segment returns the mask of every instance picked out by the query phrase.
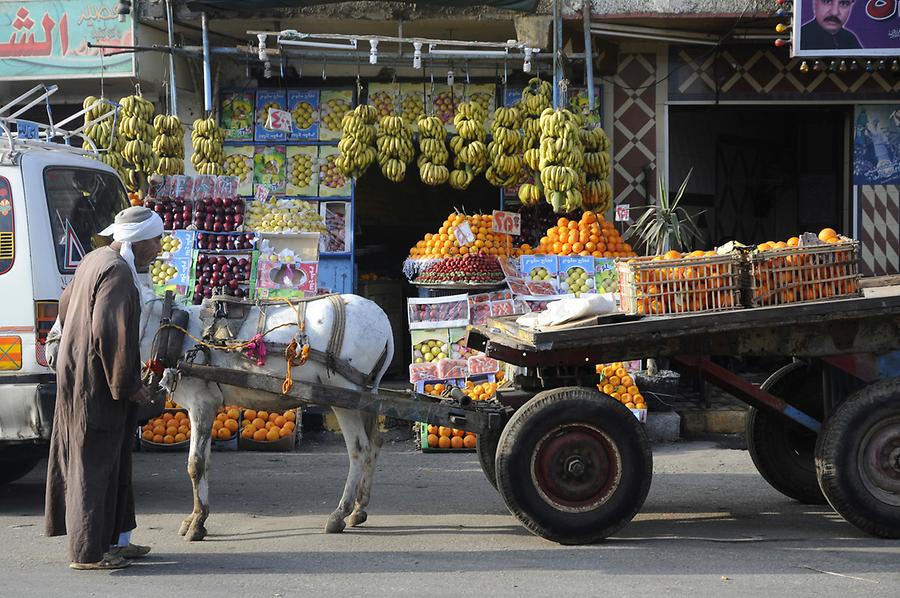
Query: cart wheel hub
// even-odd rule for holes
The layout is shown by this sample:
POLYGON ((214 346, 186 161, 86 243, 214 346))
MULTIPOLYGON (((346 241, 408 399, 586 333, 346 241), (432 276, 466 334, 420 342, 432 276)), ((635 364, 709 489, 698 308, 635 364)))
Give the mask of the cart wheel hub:
POLYGON ((858 463, 861 479, 866 488, 874 497, 883 502, 895 506, 900 506, 900 415, 879 422, 868 431, 860 445, 858 463))
POLYGON ((535 486, 543 499, 558 509, 570 512, 589 511, 606 502, 614 493, 618 486, 621 475, 621 456, 615 443, 600 429, 584 424, 571 424, 561 426, 548 433, 537 444, 532 455, 532 475, 535 486))

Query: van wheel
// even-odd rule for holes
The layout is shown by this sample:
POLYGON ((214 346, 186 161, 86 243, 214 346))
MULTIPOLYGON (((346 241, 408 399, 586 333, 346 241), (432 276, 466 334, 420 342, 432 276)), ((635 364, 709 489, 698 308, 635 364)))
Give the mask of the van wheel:
POLYGON ((15 481, 27 475, 41 460, 41 456, 26 457, 22 457, 15 459, 7 459, 0 455, 0 485, 4 485, 15 481))

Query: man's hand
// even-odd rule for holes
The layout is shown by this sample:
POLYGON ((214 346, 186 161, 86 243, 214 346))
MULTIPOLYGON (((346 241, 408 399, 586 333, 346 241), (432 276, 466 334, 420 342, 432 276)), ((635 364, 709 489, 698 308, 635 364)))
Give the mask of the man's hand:
POLYGON ((140 404, 146 405, 154 403, 154 398, 145 384, 141 384, 136 392, 130 397, 130 401, 140 404))

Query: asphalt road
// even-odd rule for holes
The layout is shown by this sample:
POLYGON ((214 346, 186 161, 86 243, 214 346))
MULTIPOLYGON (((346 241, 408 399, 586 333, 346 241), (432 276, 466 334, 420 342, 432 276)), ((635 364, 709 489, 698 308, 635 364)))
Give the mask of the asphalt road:
POLYGON ((447 597, 516 596, 762 596, 897 596, 900 586, 900 542, 868 538, 825 507, 806 507, 790 501, 769 488, 755 470, 746 451, 723 448, 709 442, 687 442, 655 448, 653 489, 640 515, 614 538, 595 546, 563 547, 531 535, 512 518, 481 472, 474 454, 419 454, 407 443, 384 447, 366 525, 338 535, 322 534, 325 519, 337 503, 347 467, 343 444, 304 441, 302 453, 214 453, 211 480, 212 512, 206 541, 187 544, 175 532, 192 503, 183 454, 136 454, 135 472, 140 527, 134 541, 153 545, 152 557, 119 572, 78 572, 67 569, 65 539, 42 537, 43 471, 37 470, 21 481, 0 489, 0 596, 224 597, 397 596, 447 597))

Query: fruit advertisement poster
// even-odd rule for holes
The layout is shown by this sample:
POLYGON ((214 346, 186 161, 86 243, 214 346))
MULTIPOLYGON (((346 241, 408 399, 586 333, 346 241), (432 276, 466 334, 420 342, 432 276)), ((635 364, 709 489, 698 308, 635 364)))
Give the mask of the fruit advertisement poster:
POLYGON ((284 110, 286 106, 286 93, 282 90, 275 90, 261 89, 257 91, 256 102, 255 137, 256 141, 284 141, 286 138, 286 133, 279 131, 270 131, 265 128, 268 116, 268 110, 271 108, 284 110))
POLYGON ((223 166, 225 174, 238 177, 238 195, 243 196, 252 196, 254 191, 253 184, 254 163, 255 147, 251 145, 245 146, 227 146, 224 148, 225 158, 223 166))
POLYGON ((490 83, 484 84, 469 84, 455 83, 452 88, 446 84, 435 85, 434 94, 431 99, 434 115, 440 117, 451 133, 456 131, 453 121, 458 105, 464 101, 476 103, 481 107, 485 117, 485 125, 489 126, 495 107, 495 85, 490 83))
POLYGON ((318 140, 318 108, 319 94, 318 90, 287 90, 287 109, 290 113, 292 118, 292 130, 290 134, 290 140, 318 140))
POLYGON ((225 140, 252 140, 254 132, 255 96, 253 91, 228 91, 221 94, 221 123, 225 133, 225 140))
POLYGON ((594 292, 595 283, 594 276, 594 258, 590 256, 560 256, 558 261, 559 263, 559 273, 558 288, 561 293, 570 293, 577 294, 594 292))
POLYGON ((319 105, 319 140, 338 140, 341 135, 341 122, 344 115, 352 108, 353 92, 350 88, 343 90, 320 90, 319 105))
POLYGON ((318 167, 319 177, 319 196, 326 197, 350 197, 351 193, 351 179, 342 173, 337 166, 336 161, 340 154, 338 148, 334 146, 319 146, 319 153, 318 167))
POLYGON ((464 90, 464 97, 469 101, 479 105, 486 116, 485 126, 490 126, 496 106, 496 86, 492 83, 484 84, 470 84, 464 90))
POLYGON ((321 202, 322 213, 326 228, 326 232, 323 236, 323 251, 331 253, 341 253, 349 251, 349 238, 348 224, 350 221, 350 206, 349 202, 343 201, 335 202, 321 202))
POLYGON ((377 112, 379 120, 386 116, 396 114, 396 108, 400 103, 400 84, 370 83, 368 87, 367 104, 375 108, 377 112))
POLYGON ((302 262, 280 259, 278 255, 273 254, 266 259, 261 256, 257 265, 256 288, 256 297, 261 299, 302 297, 316 294, 318 283, 318 262, 302 262))
POLYGON ((167 260, 157 259, 150 267, 150 275, 155 293, 160 296, 171 290, 177 295, 185 296, 190 288, 192 268, 192 256, 173 258, 167 260))
POLYGON ((312 197, 317 195, 318 185, 318 146, 287 146, 286 151, 286 179, 285 194, 291 196, 312 197))
POLYGON ((589 107, 589 100, 587 92, 587 88, 568 88, 567 93, 568 107, 570 111, 584 115, 586 124, 600 125, 601 121, 601 90, 600 86, 595 86, 594 93, 594 108, 592 112, 589 107))
POLYGON ((505 91, 504 98, 504 106, 511 107, 517 104, 521 100, 522 94, 522 89, 516 88, 509 88, 505 91))
POLYGON ((285 170, 286 153, 285 146, 256 146, 254 157, 254 194, 256 186, 264 186, 268 189, 270 194, 284 194, 286 185, 285 170))
POLYGON ((603 293, 613 293, 618 292, 618 273, 615 264, 615 260, 611 258, 596 258, 594 266, 595 272, 595 285, 598 292, 603 293))
POLYGON ((184 258, 191 258, 196 240, 197 231, 183 229, 170 232, 165 234, 162 239, 162 254, 169 259, 184 258))

